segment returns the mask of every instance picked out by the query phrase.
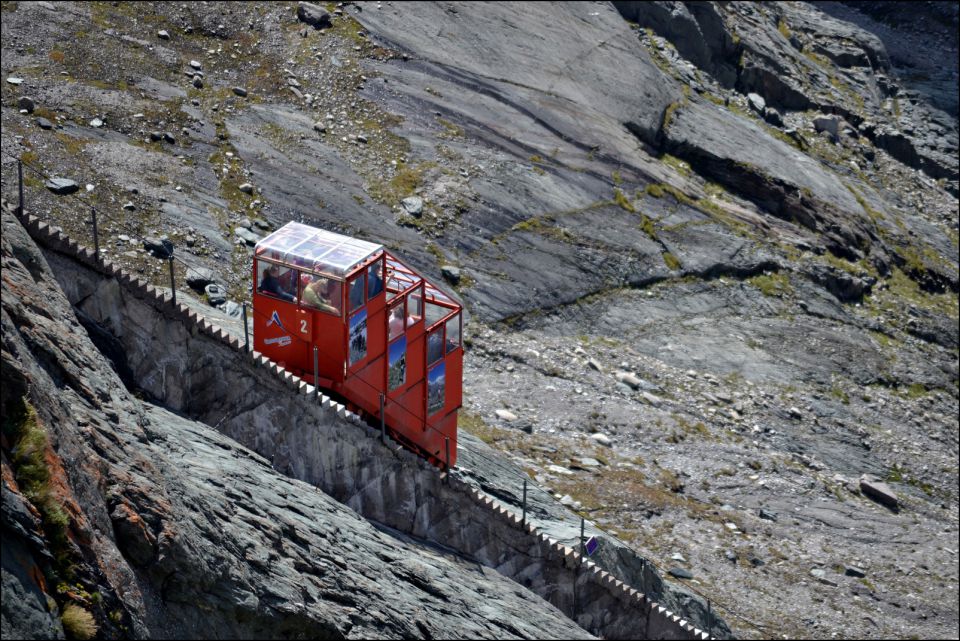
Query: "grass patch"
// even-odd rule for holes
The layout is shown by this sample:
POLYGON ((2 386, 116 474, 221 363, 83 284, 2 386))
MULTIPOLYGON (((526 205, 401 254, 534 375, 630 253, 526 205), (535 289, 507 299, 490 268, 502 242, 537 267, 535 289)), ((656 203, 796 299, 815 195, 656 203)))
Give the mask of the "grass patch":
POLYGON ((615 187, 614 192, 614 202, 622 209, 631 213, 635 213, 636 211, 633 205, 621 189, 615 187))
POLYGON ((48 439, 46 432, 40 423, 36 410, 27 398, 23 398, 11 408, 9 416, 4 416, 3 435, 12 445, 11 451, 14 475, 22 493, 40 512, 43 528, 55 558, 59 565, 65 565, 70 551, 67 533, 70 522, 70 517, 54 494, 51 487, 51 474, 46 458, 48 439))
POLYGON ((780 273, 765 273, 747 279, 751 284, 759 289, 765 296, 774 297, 782 297, 792 292, 792 287, 786 274, 780 273))
POLYGON ((98 629, 92 614, 82 607, 74 603, 70 603, 65 606, 61 615, 61 622, 68 638, 77 639, 85 641, 94 638, 98 629))
POLYGON ((788 26, 785 21, 781 17, 778 21, 777 27, 779 32, 783 35, 785 39, 789 40, 791 38, 792 34, 788 26))
POLYGON ((458 416, 458 426, 485 442, 492 445, 499 441, 503 440, 509 436, 509 432, 505 430, 490 426, 484 421, 480 415, 465 411, 461 411, 458 416))
POLYGON ((669 154, 665 154, 660 157, 661 162, 671 167, 684 177, 690 176, 692 172, 691 166, 686 162, 676 157, 669 154))
POLYGON ((662 255, 664 262, 668 268, 675 271, 681 269, 682 265, 678 258, 670 252, 663 252, 662 255))

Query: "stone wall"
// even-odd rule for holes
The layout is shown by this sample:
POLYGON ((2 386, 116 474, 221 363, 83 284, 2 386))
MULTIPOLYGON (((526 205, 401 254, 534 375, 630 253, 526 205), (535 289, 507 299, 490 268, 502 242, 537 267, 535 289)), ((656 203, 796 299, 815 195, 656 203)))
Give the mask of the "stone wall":
POLYGON ((30 215, 21 219, 31 236, 46 250, 48 260, 70 302, 88 318, 108 331, 124 353, 135 384, 166 407, 208 424, 270 460, 278 471, 315 485, 371 520, 450 549, 492 568, 532 590, 590 632, 608 638, 708 639, 708 635, 563 545, 521 522, 515 514, 455 477, 443 473, 389 438, 382 444, 379 433, 351 411, 260 354, 245 354, 241 341, 152 286, 120 270, 30 215))

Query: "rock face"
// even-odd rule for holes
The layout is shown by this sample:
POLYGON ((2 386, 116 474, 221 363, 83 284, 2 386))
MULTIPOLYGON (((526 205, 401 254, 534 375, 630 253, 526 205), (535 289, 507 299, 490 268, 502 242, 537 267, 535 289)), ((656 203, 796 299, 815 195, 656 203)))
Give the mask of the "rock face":
MULTIPOLYGON (((68 507, 70 539, 65 553, 85 589, 101 593, 100 602, 88 603, 104 635, 138 636, 285 638, 296 636, 345 638, 447 636, 498 638, 502 636, 584 638, 590 636, 534 595, 497 573, 375 527, 315 488, 276 473, 269 462, 209 428, 132 396, 87 336, 40 253, 13 218, 3 214, 3 408, 6 421, 24 401, 37 408, 37 424, 47 435, 56 482, 55 501, 68 507), (29 301, 39 294, 45 301, 45 314, 38 315, 29 301), (55 361, 37 361, 30 354, 56 354, 55 361)), ((20 568, 50 568, 51 529, 39 526, 13 480, 23 472, 3 447, 3 635, 63 637, 58 618, 46 612, 50 588, 40 572, 20 568)), ((58 606, 74 597, 58 595, 58 606)))
MULTIPOLYGON (((250 291, 250 246, 232 230, 266 231, 293 219, 383 244, 442 287, 444 264, 457 265, 463 277, 450 294, 464 303, 465 385, 461 427, 512 464, 498 486, 482 455, 452 478, 497 488, 514 511, 524 470, 550 503, 561 498, 631 544, 607 542, 651 591, 654 563, 676 610, 684 599, 666 572, 681 551, 699 591, 780 636, 944 636, 955 635, 957 568, 942 562, 956 536, 957 296, 957 12, 952 4, 648 2, 517 7, 498 3, 346 3, 329 14, 331 28, 321 34, 280 4, 151 3, 149 25, 117 3, 76 4, 69 13, 40 2, 4 4, 3 190, 7 201, 17 201, 14 156, 94 188, 83 197, 102 212, 101 251, 129 271, 166 287, 167 265, 145 257, 135 239, 168 235, 186 264, 212 269, 231 296, 250 291), (865 473, 884 481, 898 497, 898 513, 865 496, 857 480, 865 473), (812 561, 829 569, 846 563, 869 570, 869 583, 826 570, 828 584, 808 579, 812 561), (33 115, 20 114, 18 99, 29 94, 37 104, 33 115), (401 202, 421 198, 420 216, 408 214, 401 202), (514 423, 495 418, 502 407, 519 417, 514 423), (835 606, 839 592, 859 597, 835 606)), ((180 406, 216 388, 216 376, 164 389, 188 360, 162 347, 129 358, 110 330, 124 326, 105 285, 76 315, 126 379, 180 406)), ((75 196, 56 196, 27 174, 27 209, 88 244, 87 212, 75 196)), ((278 415, 244 405, 258 430, 231 424, 231 434, 273 459, 272 442, 309 453, 311 446, 272 426, 278 415)), ((327 465, 354 465, 370 452, 339 451, 342 459, 301 464, 280 447, 277 465, 302 479, 327 465)), ((372 489, 328 488, 337 497, 377 511, 382 468, 358 477, 372 489)), ((154 546, 138 522, 111 504, 100 518, 115 516, 139 560, 154 546)), ((576 547, 579 517, 554 505, 555 538, 576 547)), ((397 526, 444 529, 413 511, 397 526)), ((431 495, 407 491, 394 495, 405 510, 431 495)), ((703 623, 702 608, 693 600, 681 616, 703 623)), ((247 388, 235 383, 218 394, 221 400, 247 388)), ((239 371, 224 356, 222 381, 239 371)), ((733 619, 735 636, 756 634, 733 619)), ((214 426, 229 409, 202 418, 214 426)), ((479 555, 497 563, 493 544, 479 555)), ((206 304, 204 314, 227 316, 206 304)))

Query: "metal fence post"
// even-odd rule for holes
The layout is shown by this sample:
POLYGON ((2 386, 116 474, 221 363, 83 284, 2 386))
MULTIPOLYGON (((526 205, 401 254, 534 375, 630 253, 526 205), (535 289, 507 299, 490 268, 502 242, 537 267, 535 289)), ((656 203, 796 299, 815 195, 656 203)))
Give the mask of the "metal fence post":
POLYGON ((708 634, 711 638, 713 636, 712 631, 713 622, 712 613, 712 608, 710 599, 707 599, 707 614, 708 634))
POLYGON ((95 258, 99 261, 99 242, 98 233, 97 216, 95 207, 91 207, 92 220, 93 230, 93 234, 95 254, 95 258))
POLYGON ((172 254, 169 259, 170 281, 172 297, 172 301, 175 307, 176 305, 176 293, 174 271, 174 260, 172 254))
POLYGON ((382 392, 379 396, 380 410, 380 421, 381 439, 381 443, 385 444, 385 396, 382 392))
POLYGON ((445 437, 446 462, 446 481, 449 485, 450 465, 450 448, 449 437, 445 437))
POLYGON ((585 528, 585 520, 582 516, 581 519, 580 545, 581 561, 582 564, 585 557, 585 538, 584 534, 585 528))
POLYGON ((313 364, 314 374, 315 396, 316 400, 320 398, 319 384, 318 365, 318 348, 315 344, 313 347, 313 364))
POLYGON ((522 524, 525 529, 527 524, 526 518, 527 498, 527 481, 528 480, 524 479, 523 484, 523 490, 522 513, 522 524))
POLYGON ((245 342, 244 347, 245 352, 250 352, 249 337, 249 332, 247 322, 247 303, 243 301, 242 306, 242 310, 245 342))
POLYGON ((19 213, 21 216, 25 214, 24 192, 23 169, 22 160, 18 160, 18 189, 19 201, 18 205, 19 213))

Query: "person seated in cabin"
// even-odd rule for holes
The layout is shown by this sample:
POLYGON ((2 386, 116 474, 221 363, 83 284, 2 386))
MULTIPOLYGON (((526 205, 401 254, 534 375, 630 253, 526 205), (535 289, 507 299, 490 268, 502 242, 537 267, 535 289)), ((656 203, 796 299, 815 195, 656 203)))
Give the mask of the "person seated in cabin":
POLYGON ((325 279, 326 283, 325 287, 320 289, 321 298, 326 304, 332 308, 332 312, 339 315, 341 308, 341 283, 333 279, 325 279))
POLYGON ((260 287, 261 293, 269 294, 290 302, 295 302, 295 296, 285 289, 280 281, 279 266, 270 264, 264 269, 260 287))
POLYGON ((395 338, 401 334, 404 328, 403 313, 403 305, 399 304, 391 310, 391 312, 388 324, 388 333, 389 339, 395 338))
POLYGON ((317 309, 335 314, 339 314, 338 308, 331 304, 331 299, 327 293, 330 288, 330 283, 329 279, 322 277, 314 277, 304 274, 301 281, 306 283, 303 289, 302 300, 304 304, 317 309))

